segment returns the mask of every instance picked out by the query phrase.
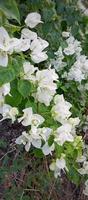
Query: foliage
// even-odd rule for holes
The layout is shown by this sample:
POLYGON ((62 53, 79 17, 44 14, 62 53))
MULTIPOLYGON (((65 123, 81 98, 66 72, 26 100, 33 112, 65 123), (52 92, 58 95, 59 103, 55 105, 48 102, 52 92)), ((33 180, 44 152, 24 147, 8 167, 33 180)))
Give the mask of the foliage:
MULTIPOLYGON (((20 154, 19 158, 13 161, 13 163, 9 171, 9 175, 13 173, 18 172, 28 166, 29 158, 29 148, 31 156, 37 157, 36 163, 44 159, 44 155, 49 157, 50 161, 53 158, 52 164, 49 160, 50 168, 53 171, 56 178, 62 175, 62 170, 66 174, 67 178, 78 186, 83 178, 85 179, 85 174, 88 174, 88 171, 84 165, 88 165, 87 161, 88 157, 86 153, 87 149, 87 146, 84 139, 81 134, 83 131, 83 127, 87 121, 86 112, 88 104, 88 77, 87 73, 88 69, 87 65, 88 63, 88 49, 87 45, 88 33, 88 16, 83 15, 78 7, 77 1, 67 0, 60 1, 56 0, 52 1, 53 0, 11 0, 13 1, 0 0, 0 37, 1 35, 0 44, 0 103, 0 112, 2 115, 2 120, 10 118, 14 124, 15 119, 26 128, 16 140, 16 144, 23 144, 27 153, 24 153, 23 147, 18 147, 20 154), (77 71, 79 67, 82 74, 76 77, 69 78, 71 73, 71 69, 75 69, 74 67, 78 61, 76 69, 77 71), (71 41, 71 37, 73 37, 74 43, 68 42, 68 37, 71 41), (35 16, 28 17, 28 14, 34 12, 35 16), (81 57, 85 61, 80 68, 82 61, 80 61, 81 57), (68 36, 63 36, 63 34, 71 34, 68 36), (79 170, 85 169, 85 173, 79 170), (75 43, 75 47, 71 49, 71 45, 74 46, 75 43), (83 156, 84 160, 79 162, 83 156), (65 67, 61 67, 63 63, 65 67), (58 63, 61 68, 58 68, 58 63), (62 164, 60 167, 58 163, 62 164)), ((9 159, 6 155, 1 170, 1 178, 3 182, 3 175, 7 172, 6 165, 9 159)), ((19 188, 18 195, 14 198, 19 199, 22 194, 21 199, 28 198, 27 194, 19 188)), ((13 183, 14 187, 6 193, 6 199, 12 199, 10 195, 15 194, 15 184, 13 183)), ((28 175, 27 184, 25 187, 29 187, 32 175, 27 171, 28 175)), ((52 172, 48 177, 46 174, 46 181, 43 186, 47 188, 47 183, 52 177, 52 172)), ((6 145, 1 140, 0 147, 6 145)))

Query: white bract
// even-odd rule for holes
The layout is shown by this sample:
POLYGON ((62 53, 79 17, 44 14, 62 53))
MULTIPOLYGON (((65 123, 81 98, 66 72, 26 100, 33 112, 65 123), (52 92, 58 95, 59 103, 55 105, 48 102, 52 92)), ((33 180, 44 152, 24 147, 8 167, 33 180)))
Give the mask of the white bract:
POLYGON ((29 13, 26 18, 25 21, 25 23, 28 27, 33 28, 38 24, 40 23, 44 23, 41 21, 41 15, 40 14, 36 12, 31 12, 33 13, 29 13))
POLYGON ((59 71, 63 69, 67 64, 67 63, 63 61, 64 57, 63 50, 62 52, 62 47, 59 47, 58 51, 56 53, 55 51, 56 58, 55 59, 51 59, 51 65, 57 70, 55 71, 59 71))
POLYGON ((5 83, 7 84, 3 84, 1 88, 0 86, 0 95, 6 96, 6 95, 10 93, 10 83, 5 83))
POLYGON ((33 126, 32 125, 31 130, 28 131, 30 132, 23 132, 21 136, 19 136, 16 140, 16 144, 21 144, 25 145, 25 150, 28 152, 30 149, 31 145, 32 145, 37 148, 41 148, 44 154, 47 155, 50 153, 51 155, 51 153, 54 149, 54 143, 50 148, 48 145, 47 141, 52 131, 50 131, 52 130, 46 127, 41 128, 37 128, 37 126, 33 126), (42 141, 45 141, 46 142, 44 146, 42 148, 42 141))
POLYGON ((50 155, 48 154, 52 155, 53 150, 54 152, 55 147, 54 142, 50 147, 47 141, 43 146, 42 149, 44 155, 50 155))
POLYGON ((55 136, 54 141, 58 144, 62 146, 65 142, 73 142, 74 140, 74 138, 71 133, 72 127, 71 125, 67 123, 68 124, 65 124, 59 127, 55 132, 55 136))
POLYGON ((66 39, 67 44, 68 46, 64 49, 63 53, 64 51, 65 55, 68 55, 66 56, 76 54, 77 56, 81 54, 80 53, 82 50, 81 46, 81 42, 75 39, 74 37, 70 35, 70 37, 66 39))
POLYGON ((67 38, 70 36, 70 32, 64 31, 62 33, 62 37, 67 38))
POLYGON ((7 84, 3 84, 1 88, 0 86, 0 113, 2 113, 4 103, 5 99, 5 96, 9 94, 10 94, 10 83, 5 83, 7 84))
POLYGON ((31 63, 26 61, 27 62, 24 62, 23 66, 24 72, 23 77, 25 80, 29 80, 34 83, 35 83, 36 79, 35 76, 34 72, 35 73, 36 70, 37 72, 38 68, 33 66, 31 63))
POLYGON ((19 46, 20 42, 20 40, 16 38, 10 38, 7 31, 6 31, 4 27, 0 27, 0 66, 7 67, 8 63, 8 54, 10 54, 10 56, 13 52, 16 46, 19 46))
POLYGON ((39 37, 35 39, 31 42, 31 43, 30 47, 31 53, 30 55, 33 62, 35 63, 39 63, 44 61, 47 60, 48 57, 46 53, 48 52, 43 50, 47 47, 48 47, 49 43, 45 40, 44 40, 39 37))
POLYGON ((12 124, 16 119, 17 114, 18 116, 18 109, 15 107, 11 107, 10 105, 6 104, 5 103, 2 107, 2 109, 0 110, 3 117, 2 120, 9 119, 13 120, 12 121, 12 124))
POLYGON ((29 39, 31 43, 34 39, 37 39, 37 33, 32 31, 27 28, 23 28, 25 29, 22 29, 21 34, 21 38, 24 39, 29 39))
POLYGON ((64 156, 63 154, 59 160, 57 157, 56 161, 52 162, 50 166, 50 170, 54 171, 54 175, 56 179, 58 176, 61 176, 61 171, 62 169, 65 173, 65 170, 68 171, 68 169, 66 165, 66 162, 64 158, 64 156))
POLYGON ((38 126, 44 122, 44 119, 41 115, 35 114, 34 115, 31 107, 29 108, 25 108, 23 111, 24 113, 22 117, 18 118, 18 122, 21 122, 23 124, 21 125, 27 126, 31 125, 34 126, 38 126))
POLYGON ((88 60, 86 56, 85 55, 82 55, 78 56, 76 61, 69 71, 67 77, 68 80, 74 80, 80 82, 84 79, 87 79, 88 75, 88 60))
POLYGON ((69 110, 72 106, 69 102, 65 101, 65 100, 63 95, 56 95, 54 98, 54 104, 55 104, 52 108, 51 113, 52 111, 52 115, 54 119, 55 120, 63 124, 71 115, 71 112, 69 110))
POLYGON ((21 144, 25 145, 25 150, 28 152, 30 149, 31 145, 32 145, 37 148, 40 148, 42 143, 41 142, 41 136, 38 134, 40 134, 40 130, 33 126, 29 132, 28 133, 24 131, 24 132, 21 133, 23 134, 16 139, 16 144, 21 144))

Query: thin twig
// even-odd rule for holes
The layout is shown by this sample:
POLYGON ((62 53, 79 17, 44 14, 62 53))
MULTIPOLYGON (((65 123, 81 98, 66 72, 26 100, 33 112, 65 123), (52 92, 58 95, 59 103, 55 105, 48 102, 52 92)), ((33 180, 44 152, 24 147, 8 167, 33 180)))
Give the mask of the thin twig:
POLYGON ((0 159, 0 161, 7 155, 12 152, 16 150, 16 148, 14 148, 14 149, 9 151, 3 155, 0 159))
POLYGON ((50 200, 52 194, 56 181, 56 179, 52 185, 49 197, 48 196, 48 200, 50 200))

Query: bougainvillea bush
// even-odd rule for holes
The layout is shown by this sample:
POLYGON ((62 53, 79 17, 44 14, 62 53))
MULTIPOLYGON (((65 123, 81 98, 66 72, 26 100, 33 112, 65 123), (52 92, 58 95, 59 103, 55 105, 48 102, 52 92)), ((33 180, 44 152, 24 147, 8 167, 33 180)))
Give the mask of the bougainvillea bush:
POLYGON ((76 0, 74 1, 69 0, 65 1, 37 0, 16 1, 4 0, 5 1, 0 0, 0 113, 2 116, 1 121, 7 119, 11 119, 13 124, 16 121, 26 128, 19 137, 17 137, 15 142, 18 149, 20 144, 29 155, 32 151, 38 155, 37 159, 39 159, 39 155, 43 157, 49 156, 49 169, 56 179, 62 176, 62 172, 66 175, 69 180, 78 185, 79 185, 82 180, 85 185, 83 193, 88 196, 88 148, 86 134, 88 127, 88 117, 87 113, 88 107, 88 33, 88 10, 85 3, 76 0))

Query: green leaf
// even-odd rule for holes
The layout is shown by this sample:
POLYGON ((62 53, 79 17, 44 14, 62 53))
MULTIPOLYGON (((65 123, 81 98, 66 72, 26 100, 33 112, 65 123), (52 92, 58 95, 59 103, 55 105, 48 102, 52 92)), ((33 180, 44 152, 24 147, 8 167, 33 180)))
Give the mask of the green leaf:
POLYGON ((61 146, 56 143, 55 145, 55 149, 56 155, 57 157, 61 157, 61 155, 63 152, 63 146, 61 146))
POLYGON ((43 158, 44 156, 44 155, 41 149, 35 149, 34 151, 34 155, 38 158, 43 158))
POLYGON ((29 96, 31 91, 31 83, 29 81, 25 80, 19 80, 18 83, 18 90, 21 95, 25 98, 29 96))
POLYGON ((1 86, 5 83, 12 82, 10 81, 14 80, 15 76, 14 70, 11 68, 2 68, 1 66, 0 71, 0 86, 1 86))
POLYGON ((3 12, 6 16, 8 19, 14 19, 18 21, 19 24, 20 22, 20 16, 16 1, 14 0, 0 0, 0 8, 2 12, 3 10, 3 12))
POLYGON ((23 67, 23 62, 22 58, 21 58, 18 56, 15 57, 17 58, 12 58, 12 61, 11 66, 14 70, 15 76, 19 76, 23 69, 22 65, 23 67))
POLYGON ((35 103, 34 98, 30 97, 30 98, 27 102, 25 106, 26 108, 31 107, 32 107, 34 113, 35 112, 36 114, 37 110, 37 103, 35 103))
POLYGON ((71 166, 67 175, 68 175, 69 179, 75 184, 78 186, 80 183, 81 177, 79 173, 77 171, 73 166, 71 166))
POLYGON ((49 137, 48 144, 50 146, 53 144, 54 140, 54 135, 52 135, 49 137))

